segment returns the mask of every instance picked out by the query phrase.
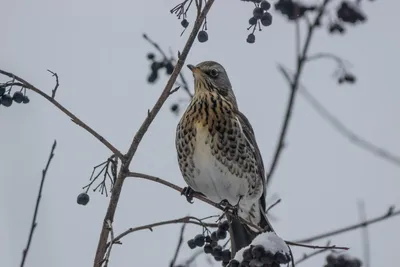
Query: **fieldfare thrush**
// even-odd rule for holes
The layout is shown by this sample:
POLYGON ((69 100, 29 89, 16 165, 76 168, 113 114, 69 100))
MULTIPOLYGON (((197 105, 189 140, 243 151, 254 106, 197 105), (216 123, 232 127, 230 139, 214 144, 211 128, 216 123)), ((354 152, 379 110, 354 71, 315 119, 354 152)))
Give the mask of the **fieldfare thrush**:
POLYGON ((255 137, 253 129, 249 121, 244 114, 239 111, 236 99, 226 72, 222 65, 213 61, 205 61, 196 66, 188 65, 194 76, 195 92, 191 102, 182 116, 176 131, 176 144, 179 166, 184 179, 188 185, 184 192, 189 202, 194 192, 201 193, 215 203, 227 203, 237 209, 237 216, 227 216, 230 223, 230 231, 233 255, 241 248, 250 244, 259 231, 239 220, 238 216, 268 231, 273 231, 265 215, 265 174, 263 162, 255 137))

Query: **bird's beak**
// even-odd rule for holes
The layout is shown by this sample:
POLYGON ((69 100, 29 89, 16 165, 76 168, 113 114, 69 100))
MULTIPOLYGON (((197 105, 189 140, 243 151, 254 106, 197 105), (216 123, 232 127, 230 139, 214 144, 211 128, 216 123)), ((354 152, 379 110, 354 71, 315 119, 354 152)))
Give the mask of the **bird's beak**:
POLYGON ((187 66, 193 73, 193 74, 197 73, 200 74, 200 72, 201 72, 199 68, 195 67, 194 65, 188 64, 187 66))

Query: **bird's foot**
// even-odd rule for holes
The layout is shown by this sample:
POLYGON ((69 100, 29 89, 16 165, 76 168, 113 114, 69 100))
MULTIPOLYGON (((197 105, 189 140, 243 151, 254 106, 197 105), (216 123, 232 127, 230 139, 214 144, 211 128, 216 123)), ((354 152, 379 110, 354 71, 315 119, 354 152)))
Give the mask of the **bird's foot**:
POLYGON ((236 219, 238 216, 239 201, 236 205, 232 205, 225 199, 219 203, 219 205, 223 210, 224 214, 229 213, 231 213, 236 219))
POLYGON ((181 190, 181 195, 184 195, 185 196, 187 201, 191 204, 193 204, 194 200, 193 202, 193 198, 195 191, 190 187, 184 187, 182 191, 181 190))

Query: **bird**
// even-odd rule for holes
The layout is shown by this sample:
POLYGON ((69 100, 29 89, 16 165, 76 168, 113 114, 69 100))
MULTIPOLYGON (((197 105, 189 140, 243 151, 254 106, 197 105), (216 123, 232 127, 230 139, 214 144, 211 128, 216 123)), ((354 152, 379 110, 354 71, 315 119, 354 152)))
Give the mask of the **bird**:
POLYGON ((236 214, 227 214, 230 226, 232 256, 240 249, 249 245, 260 232, 254 225, 266 231, 274 231, 265 214, 266 205, 265 200, 266 191, 265 174, 263 160, 257 144, 253 128, 245 115, 239 109, 233 89, 225 68, 220 63, 213 61, 205 61, 195 65, 187 64, 194 77, 194 94, 190 102, 177 125, 175 142, 177 153, 178 164, 183 177, 188 186, 181 191, 192 204, 194 192, 203 195, 208 199, 216 203, 236 208, 236 214), (245 223, 243 219, 251 224, 245 223))

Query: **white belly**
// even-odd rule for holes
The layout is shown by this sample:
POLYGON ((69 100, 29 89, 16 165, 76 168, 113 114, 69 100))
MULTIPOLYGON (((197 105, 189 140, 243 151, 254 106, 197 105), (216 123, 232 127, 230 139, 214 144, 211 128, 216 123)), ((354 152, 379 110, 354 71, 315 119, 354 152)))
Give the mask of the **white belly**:
POLYGON ((190 185, 194 190, 202 193, 214 202, 218 203, 225 199, 228 200, 231 205, 235 205, 238 203, 240 196, 246 196, 248 191, 248 181, 244 178, 239 178, 234 175, 220 162, 212 155, 210 145, 210 137, 207 130, 205 129, 198 128, 196 135, 196 143, 193 156, 193 160, 195 167, 194 177, 193 178, 190 185))

